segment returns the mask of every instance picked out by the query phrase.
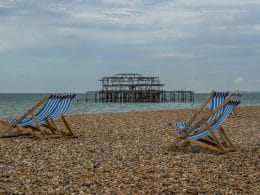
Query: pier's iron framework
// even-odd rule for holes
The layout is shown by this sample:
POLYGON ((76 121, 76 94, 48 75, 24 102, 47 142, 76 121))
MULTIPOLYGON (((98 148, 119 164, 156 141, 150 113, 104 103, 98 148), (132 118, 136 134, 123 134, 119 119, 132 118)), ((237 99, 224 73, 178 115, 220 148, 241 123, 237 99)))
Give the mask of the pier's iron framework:
POLYGON ((86 101, 91 99, 95 99, 95 101, 104 102, 171 102, 194 102, 194 91, 163 91, 164 84, 160 83, 159 77, 155 76, 144 76, 140 74, 116 74, 115 76, 109 77, 104 77, 100 80, 102 83, 102 90, 95 92, 94 98, 89 97, 92 95, 86 93, 86 101))
POLYGON ((160 95, 164 85, 160 83, 159 77, 153 77, 143 76, 140 74, 118 74, 112 77, 104 77, 100 80, 102 83, 102 90, 99 92, 101 97, 101 101, 110 102, 160 102, 160 95))

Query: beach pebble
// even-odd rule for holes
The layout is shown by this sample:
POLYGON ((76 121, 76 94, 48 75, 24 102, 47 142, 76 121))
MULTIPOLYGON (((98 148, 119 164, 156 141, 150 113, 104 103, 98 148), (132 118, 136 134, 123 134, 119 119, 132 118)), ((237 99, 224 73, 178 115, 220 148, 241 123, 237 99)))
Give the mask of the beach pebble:
MULTIPOLYGON (((78 115, 71 115, 66 117, 77 137, 72 138, 64 137, 58 139, 38 140, 29 136, 0 139, 0 193, 7 194, 166 194, 260 194, 259 188, 260 148, 259 140, 260 136, 260 107, 238 107, 238 114, 228 118, 223 125, 231 139, 237 147, 236 151, 223 155, 202 148, 191 144, 181 149, 171 147, 176 137, 169 124, 179 121, 187 121, 194 111, 189 109, 145 112, 113 113, 78 115)), ((56 123, 63 128, 61 121, 56 123)))

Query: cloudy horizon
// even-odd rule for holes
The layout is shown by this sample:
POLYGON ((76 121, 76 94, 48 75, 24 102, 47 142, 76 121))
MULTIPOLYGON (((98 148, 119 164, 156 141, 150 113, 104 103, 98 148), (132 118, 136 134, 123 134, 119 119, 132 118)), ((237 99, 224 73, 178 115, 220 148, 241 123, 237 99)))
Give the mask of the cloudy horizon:
POLYGON ((48 92, 52 91, 69 92, 84 92, 90 90, 99 90, 101 84, 98 80, 104 76, 112 76, 118 73, 139 73, 145 75, 159 76, 162 83, 166 83, 165 90, 191 90, 203 92, 218 90, 260 91, 260 2, 256 0, 234 0, 224 1, 192 0, 188 1, 182 0, 134 0, 130 1, 124 0, 47 0, 43 1, 31 0, 0 0, 0 93, 17 92, 48 92))

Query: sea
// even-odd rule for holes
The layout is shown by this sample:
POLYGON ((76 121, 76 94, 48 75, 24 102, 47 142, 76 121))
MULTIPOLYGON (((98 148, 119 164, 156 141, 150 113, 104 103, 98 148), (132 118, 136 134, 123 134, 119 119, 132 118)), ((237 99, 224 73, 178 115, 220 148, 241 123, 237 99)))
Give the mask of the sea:
MULTIPOLYGON (((209 94, 206 93, 195 93, 194 101, 193 103, 173 102, 151 103, 107 103, 95 102, 94 100, 90 100, 86 101, 86 94, 82 93, 78 93, 73 100, 70 108, 67 114, 79 114, 102 113, 110 113, 123 112, 142 111, 164 110, 185 109, 190 109, 199 107, 209 94)), ((20 116, 25 112, 33 105, 43 97, 48 94, 39 94, 41 93, 33 94, 16 94, 14 93, 10 94, 4 93, 6 94, 0 94, 0 118, 20 116)), ((241 102, 240 106, 252 106, 256 105, 260 106, 260 92, 246 92, 242 93, 241 102)))

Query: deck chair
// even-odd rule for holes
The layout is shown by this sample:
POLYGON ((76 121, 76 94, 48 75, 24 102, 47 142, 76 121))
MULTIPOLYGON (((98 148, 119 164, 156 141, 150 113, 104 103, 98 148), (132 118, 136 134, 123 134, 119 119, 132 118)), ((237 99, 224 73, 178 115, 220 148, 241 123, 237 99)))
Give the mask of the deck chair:
POLYGON ((75 94, 50 94, 43 98, 20 117, 17 119, 11 119, 6 121, 0 120, 0 123, 4 124, 5 129, 0 135, 0 137, 9 137, 22 135, 26 134, 30 134, 38 138, 44 139, 49 134, 55 135, 59 134, 68 135, 73 135, 72 131, 63 115, 68 109, 72 100, 75 96, 75 94), (64 124, 67 129, 67 132, 60 130, 55 123, 54 120, 60 118, 61 118, 64 124), (50 131, 45 130, 49 129, 50 131))
MULTIPOLYGON (((192 117, 191 117, 189 121, 185 122, 181 121, 175 123, 176 127, 180 129, 187 129, 187 127, 191 125, 194 121, 195 119, 196 121, 197 116, 206 110, 206 113, 209 109, 211 111, 213 110, 225 100, 230 94, 230 92, 220 92, 212 91, 208 96, 207 98, 201 106, 198 111, 194 113, 192 117), (208 108, 207 106, 210 101, 210 107, 208 108)), ((217 115, 221 112, 221 108, 220 110, 210 117, 209 120, 210 121, 217 117, 217 115)), ((235 95, 234 93, 233 95, 235 95)))
POLYGON ((174 131, 178 136, 173 145, 176 147, 182 147, 186 145, 191 143, 216 151, 220 153, 224 153, 235 150, 235 147, 231 140, 228 136, 223 127, 221 126, 225 120, 240 102, 236 99, 232 99, 232 94, 229 94, 221 104, 217 106, 214 110, 209 110, 208 113, 203 113, 198 116, 196 122, 191 125, 179 128, 177 125, 174 130, 174 131))
POLYGON ((73 133, 64 115, 65 113, 69 108, 72 100, 75 96, 75 94, 71 95, 63 96, 63 97, 60 101, 58 106, 57 107, 45 120, 46 124, 43 124, 43 125, 51 130, 53 134, 60 133, 71 136, 73 135, 73 133), (54 120, 55 119, 59 119, 57 118, 61 118, 61 119, 66 127, 67 131, 67 132, 62 130, 58 128, 54 120))

